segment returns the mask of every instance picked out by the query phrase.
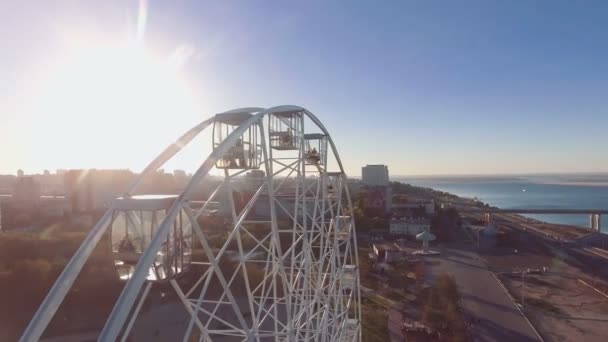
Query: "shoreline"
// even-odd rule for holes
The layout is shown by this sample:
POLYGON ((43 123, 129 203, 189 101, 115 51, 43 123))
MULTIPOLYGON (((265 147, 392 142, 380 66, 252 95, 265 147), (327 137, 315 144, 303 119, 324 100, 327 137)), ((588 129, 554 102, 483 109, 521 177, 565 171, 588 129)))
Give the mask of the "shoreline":
MULTIPOLYGON (((568 240, 580 238, 595 232, 589 228, 572 224, 556 223, 541 220, 521 214, 503 214, 492 214, 505 220, 507 217, 511 224, 519 226, 528 226, 520 229, 534 231, 546 237, 552 237, 558 240, 568 240)), ((494 206, 475 197, 462 196, 449 192, 429 187, 425 187, 413 185, 431 192, 432 196, 438 193, 458 201, 458 205, 481 209, 486 208, 493 208, 500 209, 500 207, 494 206)), ((470 215, 480 219, 479 214, 467 213, 470 215)), ((452 207, 458 211, 458 206, 449 205, 452 207)))
MULTIPOLYGON (((512 208, 532 209, 537 208, 574 209, 588 210, 608 207, 608 175, 593 176, 573 175, 549 175, 545 177, 530 175, 526 177, 493 177, 489 176, 464 178, 446 177, 427 178, 405 177, 396 177, 395 181, 449 193, 471 200, 476 199, 494 207, 507 209, 512 208)), ((539 214, 537 215, 523 215, 547 223, 582 227, 586 229, 589 225, 587 216, 574 214, 562 215, 539 214)), ((608 233, 608 225, 605 225, 605 232, 608 233)))

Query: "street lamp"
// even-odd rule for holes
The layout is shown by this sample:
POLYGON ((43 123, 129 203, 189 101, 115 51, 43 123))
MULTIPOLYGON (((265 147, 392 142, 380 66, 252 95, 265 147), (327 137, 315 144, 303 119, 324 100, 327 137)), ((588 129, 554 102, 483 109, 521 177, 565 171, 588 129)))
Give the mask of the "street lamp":
POLYGON ((521 297, 522 297, 521 301, 522 305, 522 309, 524 308, 525 292, 524 293, 525 287, 525 274, 526 274, 525 270, 522 270, 522 284, 521 297))
POLYGON ((521 272, 522 279, 521 296, 521 306, 522 310, 524 308, 525 300, 525 291, 524 293, 525 287, 525 274, 529 272, 530 271, 529 267, 528 269, 523 269, 519 270, 519 268, 516 268, 515 271, 517 272, 521 272))

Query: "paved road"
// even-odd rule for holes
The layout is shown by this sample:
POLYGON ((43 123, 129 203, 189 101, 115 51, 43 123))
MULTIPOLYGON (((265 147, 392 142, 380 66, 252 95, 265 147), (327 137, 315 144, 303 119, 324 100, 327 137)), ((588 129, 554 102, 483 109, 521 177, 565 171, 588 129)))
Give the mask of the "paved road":
POLYGON ((399 308, 393 307, 388 310, 388 324, 389 334, 391 342, 400 342, 404 341, 404 336, 401 330, 401 326, 403 321, 401 312, 399 308))
POLYGON ((436 259, 440 264, 431 266, 431 275, 436 276, 443 272, 453 275, 459 287, 463 309, 467 318, 471 323, 471 332, 475 341, 541 341, 538 336, 502 286, 490 271, 488 271, 484 263, 475 252, 471 251, 470 243, 464 242, 458 242, 439 248, 443 255, 436 259))

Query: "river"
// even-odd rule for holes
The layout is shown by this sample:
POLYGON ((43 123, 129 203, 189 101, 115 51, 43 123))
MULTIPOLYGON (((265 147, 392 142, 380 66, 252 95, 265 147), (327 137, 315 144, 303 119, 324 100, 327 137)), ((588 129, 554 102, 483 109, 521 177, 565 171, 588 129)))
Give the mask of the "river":
MULTIPOLYGON (((460 176, 414 177, 392 177, 392 180, 449 192, 462 197, 476 198, 493 206, 506 209, 513 208, 533 209, 537 208, 574 209, 608 209, 608 174, 570 174, 568 175, 533 175, 511 176, 460 176)), ((533 218, 553 223, 569 224, 589 227, 589 215, 526 215, 533 218)), ((602 225, 602 231, 608 232, 608 217, 601 217, 605 221, 602 225)))

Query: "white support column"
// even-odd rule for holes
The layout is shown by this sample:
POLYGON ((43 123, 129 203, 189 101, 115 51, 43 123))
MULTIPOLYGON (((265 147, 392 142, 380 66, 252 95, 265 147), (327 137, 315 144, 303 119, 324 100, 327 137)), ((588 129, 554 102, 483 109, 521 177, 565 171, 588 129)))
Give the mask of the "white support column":
POLYGON ((591 213, 589 217, 590 221, 590 229, 594 231, 600 231, 600 214, 595 213, 591 213))
POLYGON ((121 342, 123 342, 127 341, 128 337, 141 308, 143 305, 151 288, 153 283, 149 282, 144 289, 143 293, 142 293, 139 301, 125 330, 122 337, 121 342))

